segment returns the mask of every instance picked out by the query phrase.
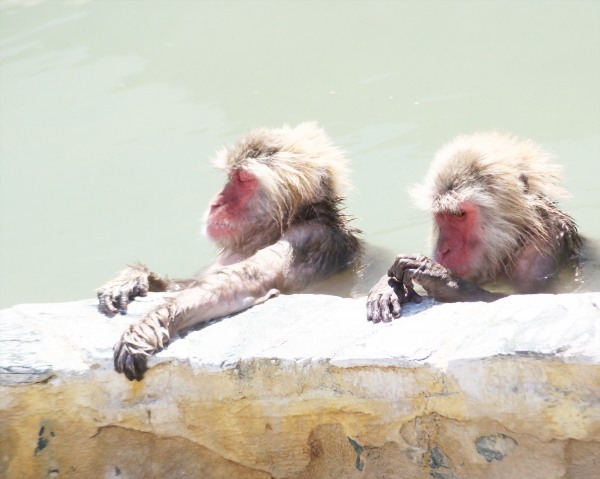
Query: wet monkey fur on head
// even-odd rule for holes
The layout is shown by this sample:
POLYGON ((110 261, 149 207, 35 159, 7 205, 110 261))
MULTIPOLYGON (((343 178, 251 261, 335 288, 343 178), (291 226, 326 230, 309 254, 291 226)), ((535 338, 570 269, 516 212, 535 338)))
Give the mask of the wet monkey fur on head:
POLYGON ((367 318, 373 322, 388 321, 401 316, 401 305, 408 301, 420 302, 420 296, 413 290, 413 281, 422 286, 433 299, 447 302, 466 301, 493 301, 506 295, 485 290, 480 285, 499 281, 505 282, 517 293, 550 292, 564 282, 573 287, 579 282, 582 241, 573 219, 558 207, 555 201, 566 194, 558 184, 560 168, 542 148, 532 142, 496 132, 459 136, 438 151, 422 184, 413 189, 412 195, 419 206, 433 216, 433 260, 421 255, 398 255, 387 273, 371 290, 367 299, 367 318))
POLYGON ((114 348, 114 368, 131 380, 140 380, 147 368, 146 358, 162 349, 178 331, 206 321, 240 311, 265 301, 279 294, 298 292, 315 282, 357 265, 363 253, 357 230, 350 226, 351 219, 342 212, 342 189, 347 186, 346 160, 341 152, 315 123, 303 123, 295 128, 257 129, 244 136, 238 143, 219 152, 215 163, 229 175, 227 183, 211 202, 205 217, 206 233, 221 249, 216 262, 198 277, 184 280, 171 280, 161 277, 141 264, 130 266, 98 290, 99 310, 106 314, 126 313, 128 301, 149 291, 179 291, 124 332, 114 348))

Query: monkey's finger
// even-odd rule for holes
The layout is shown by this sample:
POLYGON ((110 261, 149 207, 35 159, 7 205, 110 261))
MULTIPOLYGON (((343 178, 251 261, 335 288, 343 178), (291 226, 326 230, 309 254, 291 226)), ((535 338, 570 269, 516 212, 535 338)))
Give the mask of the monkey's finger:
POLYGON ((405 302, 409 302, 411 301, 417 304, 421 303, 423 299, 414 289, 413 278, 415 271, 414 269, 405 269, 403 273, 402 283, 406 291, 405 302))
POLYGON ((101 313, 111 316, 115 315, 117 313, 117 309, 113 306, 111 297, 104 290, 100 290, 97 294, 98 300, 99 301, 98 308, 101 313))
POLYGON ((134 296, 139 296, 143 297, 147 296, 149 289, 149 287, 141 287, 136 289, 134 296))
POLYGON ((127 354, 125 358, 124 357, 123 371, 126 377, 131 381, 138 379, 138 377, 136 369, 135 356, 131 354, 127 354))
POLYGON ((142 355, 131 354, 129 353, 126 358, 124 368, 124 373, 127 378, 132 381, 134 380, 141 381, 147 368, 146 357, 142 355))
POLYGON ((123 373, 123 366, 122 368, 123 360, 122 356, 123 348, 123 344, 121 340, 119 340, 115 345, 113 349, 114 353, 113 358, 114 366, 115 370, 119 373, 123 373))
POLYGON ((398 280, 398 279, 390 277, 387 282, 388 285, 397 296, 401 299, 404 297, 405 293, 403 282, 398 280))
POLYGON ((393 263, 388 271, 388 276, 401 280, 405 269, 413 267, 413 265, 417 263, 421 263, 426 257, 420 254, 401 254, 397 255, 393 263))
POLYGON ((374 317, 372 309, 369 303, 367 301, 366 310, 367 321, 375 322, 374 319, 374 317))
POLYGON ((121 315, 125 315, 127 313, 127 309, 129 301, 128 295, 122 293, 116 297, 114 301, 115 302, 119 312, 121 315))
POLYGON ((403 285, 403 289, 408 293, 408 288, 412 287, 413 286, 412 275, 412 271, 410 270, 404 270, 399 282, 403 285))
POLYGON ((143 378, 148 368, 147 367, 147 357, 144 355, 135 355, 134 358, 135 363, 136 367, 136 380, 140 382, 143 378))
POLYGON ((147 296, 149 289, 149 282, 147 277, 141 277, 138 281, 129 295, 129 298, 132 299, 138 296, 147 296))
POLYGON ((415 262, 420 263, 424 261, 427 261, 429 259, 427 257, 421 254, 399 254, 401 255, 397 255, 395 259, 395 263, 402 264, 410 263, 411 262, 415 262))
POLYGON ((141 380, 147 368, 145 355, 137 355, 132 353, 128 350, 127 346, 122 343, 120 343, 114 347, 119 349, 115 351, 114 360, 115 370, 120 373, 123 373, 130 381, 137 380, 141 380))
POLYGON ((390 300, 390 313, 392 318, 395 319, 401 317, 401 311, 402 311, 400 298, 397 296, 393 296, 390 300))
POLYGON ((427 260, 428 260, 428 258, 422 254, 412 254, 408 255, 404 255, 405 258, 411 260, 415 261, 420 262, 427 260))
POLYGON ((424 262, 421 258, 404 257, 400 259, 395 264, 399 274, 405 275, 404 274, 406 270, 412 270, 417 268, 427 262, 426 257, 424 262))
POLYGON ((390 268, 389 268, 387 273, 388 277, 398 280, 398 279, 402 278, 403 270, 404 269, 400 266, 399 262, 395 261, 390 268))
POLYGON ((405 288, 403 283, 391 277, 388 281, 389 286, 392 288, 394 294, 391 294, 389 299, 390 309, 390 313, 393 319, 398 319, 401 315, 401 305, 405 300, 405 288))
POLYGON ((401 255, 397 255, 394 260, 394 261, 388 270, 387 275, 391 278, 401 278, 402 276, 402 272, 400 268, 399 270, 399 260, 404 256, 402 253, 401 255))
POLYGON ((135 370, 134 354, 132 354, 126 341, 125 342, 122 336, 119 341, 115 345, 113 349, 114 353, 114 368, 119 373, 124 373, 129 380, 134 380, 137 376, 135 370))
POLYGON ((104 297, 104 291, 103 289, 99 289, 96 293, 96 297, 98 298, 98 311, 105 314, 110 314, 110 311, 104 305, 105 300, 104 297))
POLYGON ((413 286, 406 286, 407 290, 407 300, 412 301, 417 304, 421 303, 423 301, 423 297, 415 291, 413 286))
POLYGON ((386 322, 391 322, 393 318, 390 306, 391 305, 392 295, 384 294, 379 303, 379 312, 381 321, 386 322))
POLYGON ((379 314, 379 310, 377 306, 377 300, 369 296, 367 303, 367 320, 377 324, 381 319, 379 314))
POLYGON ((390 322, 392 319, 389 309, 389 301, 390 297, 389 293, 378 294, 370 303, 370 311, 369 315, 373 323, 384 322, 390 322))

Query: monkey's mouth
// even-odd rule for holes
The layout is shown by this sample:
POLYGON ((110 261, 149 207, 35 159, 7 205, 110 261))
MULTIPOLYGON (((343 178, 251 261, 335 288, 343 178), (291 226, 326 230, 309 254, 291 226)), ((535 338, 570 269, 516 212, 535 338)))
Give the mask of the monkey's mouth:
POLYGON ((467 258, 464 257, 465 255, 458 254, 454 252, 442 253, 438 253, 434 255, 434 259, 439 263, 447 268, 454 274, 463 278, 467 278, 471 272, 472 268, 470 262, 467 258))
POLYGON ((208 221, 205 226, 206 233, 210 238, 216 239, 224 237, 229 236, 235 231, 235 227, 231 222, 225 221, 208 221))

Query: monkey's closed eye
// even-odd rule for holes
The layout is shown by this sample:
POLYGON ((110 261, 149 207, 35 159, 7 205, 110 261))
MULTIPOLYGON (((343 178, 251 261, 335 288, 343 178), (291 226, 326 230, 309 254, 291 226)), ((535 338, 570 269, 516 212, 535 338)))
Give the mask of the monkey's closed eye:
POLYGON ((455 213, 453 213, 453 216, 458 217, 463 217, 467 214, 463 211, 459 211, 455 213))

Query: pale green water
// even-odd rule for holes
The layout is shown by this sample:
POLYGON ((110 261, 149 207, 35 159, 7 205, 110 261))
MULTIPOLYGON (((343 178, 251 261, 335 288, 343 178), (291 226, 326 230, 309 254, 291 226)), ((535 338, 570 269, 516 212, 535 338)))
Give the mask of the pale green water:
POLYGON ((600 1, 511 1, 280 2, 126 1, 101 0, 88 2, 0 2, 0 307, 22 302, 65 301, 93 296, 94 289, 129 262, 141 259, 158 272, 186 277, 212 261, 214 249, 199 233, 203 208, 224 179, 208 165, 213 152, 251 128, 317 120, 347 152, 352 164, 355 189, 349 194, 348 207, 368 241, 396 252, 426 252, 427 219, 409 205, 406 188, 420 179, 436 148, 458 133, 496 128, 534 139, 558 156, 565 169, 565 183, 574 196, 565 205, 588 237, 600 239, 600 1))

